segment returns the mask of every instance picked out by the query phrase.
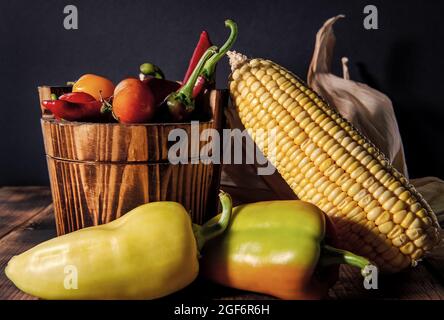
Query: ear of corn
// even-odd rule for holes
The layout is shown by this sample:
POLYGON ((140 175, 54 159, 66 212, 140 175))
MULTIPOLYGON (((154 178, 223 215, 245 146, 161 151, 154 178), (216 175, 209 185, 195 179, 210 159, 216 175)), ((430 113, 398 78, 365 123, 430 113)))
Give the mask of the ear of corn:
POLYGON ((395 272, 415 263, 439 241, 439 224, 430 207, 404 176, 394 169, 384 155, 333 108, 328 105, 296 76, 273 62, 262 59, 247 60, 245 56, 229 52, 232 69, 229 86, 233 102, 245 127, 258 145, 300 199, 315 204, 330 216, 337 227, 338 235, 344 247, 370 258, 385 272, 395 272), (271 151, 267 138, 274 129, 274 146, 271 151), (260 131, 260 137, 254 133, 260 131))

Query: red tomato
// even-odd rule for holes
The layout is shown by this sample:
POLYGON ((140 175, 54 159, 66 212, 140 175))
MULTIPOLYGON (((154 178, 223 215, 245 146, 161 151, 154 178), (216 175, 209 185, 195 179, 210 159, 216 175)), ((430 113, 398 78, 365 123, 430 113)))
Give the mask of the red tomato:
POLYGON ((148 86, 138 79, 130 78, 122 81, 117 85, 114 91, 113 106, 113 113, 120 123, 142 123, 150 121, 154 117, 156 109, 155 98, 148 86))

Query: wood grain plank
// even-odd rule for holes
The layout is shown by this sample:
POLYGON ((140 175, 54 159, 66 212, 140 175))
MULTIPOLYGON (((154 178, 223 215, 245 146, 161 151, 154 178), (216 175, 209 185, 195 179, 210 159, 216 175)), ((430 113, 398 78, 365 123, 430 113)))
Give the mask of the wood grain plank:
POLYGON ((45 187, 2 187, 0 190, 0 238, 2 237, 18 226, 24 223, 48 206, 52 202, 49 188, 45 187))
POLYGON ((440 280, 440 283, 444 285, 444 257, 440 256, 438 259, 438 257, 432 258, 426 258, 424 262, 423 263, 426 267, 429 272, 433 274, 436 278, 440 280))
POLYGON ((56 236, 56 233, 52 205, 47 205, 45 209, 42 210, 31 218, 28 222, 18 227, 0 239, 0 300, 5 299, 13 299, 22 300, 35 299, 35 298, 24 293, 17 289, 9 279, 5 276, 4 270, 8 262, 11 257, 29 249, 39 243, 56 236))
POLYGON ((387 275, 380 275, 378 281, 378 289, 374 290, 366 290, 363 285, 363 280, 358 270, 347 266, 341 266, 341 269, 339 281, 331 288, 329 294, 332 299, 338 299, 342 300, 347 299, 384 300, 444 300, 444 287, 442 283, 429 272, 425 264, 420 264, 414 268, 409 268, 399 273, 387 275))
MULTIPOLYGON (((398 274, 385 276, 381 275, 378 290, 365 290, 358 270, 348 267, 341 267, 340 279, 329 292, 329 299, 404 299, 444 300, 444 286, 435 275, 429 271, 429 263, 422 263, 418 267, 408 269, 398 274)), ((39 243, 55 236, 55 226, 53 208, 49 205, 34 214, 28 221, 17 226, 6 235, 0 239, 0 299, 36 299, 19 291, 4 275, 4 269, 8 260, 14 255, 22 252, 39 243)), ((179 299, 191 296, 196 298, 234 300, 259 299, 272 299, 264 295, 235 290, 218 286, 200 279, 189 287, 167 298, 170 299, 179 299)), ((235 204, 246 203, 255 201, 259 198, 263 200, 271 200, 278 197, 269 190, 253 189, 246 189, 228 185, 222 187, 232 195, 235 204)), ((17 189, 11 188, 5 188, 10 197, 12 193, 17 200, 20 194, 44 193, 45 189, 48 197, 49 192, 47 188, 26 188, 17 189)), ((34 197, 30 196, 28 201, 23 201, 30 211, 36 212, 36 208, 32 205, 34 197)), ((3 192, 0 188, 0 199, 3 192)))

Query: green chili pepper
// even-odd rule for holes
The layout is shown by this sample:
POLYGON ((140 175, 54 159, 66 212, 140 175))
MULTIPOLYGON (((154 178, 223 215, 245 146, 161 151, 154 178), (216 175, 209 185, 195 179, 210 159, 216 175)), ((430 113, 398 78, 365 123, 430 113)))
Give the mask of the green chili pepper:
POLYGON ((147 77, 145 76, 151 76, 158 79, 165 79, 164 73, 162 71, 159 67, 151 63, 143 63, 140 67, 140 80, 144 81, 143 80, 147 77))
POLYGON ((172 120, 178 122, 183 121, 187 121, 191 114, 195 108, 195 101, 193 97, 193 89, 206 61, 216 54, 217 48, 216 46, 212 46, 206 51, 199 61, 198 65, 195 68, 187 82, 178 90, 172 93, 166 98, 165 102, 172 120))

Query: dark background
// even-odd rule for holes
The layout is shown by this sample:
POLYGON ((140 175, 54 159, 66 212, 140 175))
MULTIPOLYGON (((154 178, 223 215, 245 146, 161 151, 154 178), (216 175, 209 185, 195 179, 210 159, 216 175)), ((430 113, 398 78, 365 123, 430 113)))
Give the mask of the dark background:
MULTIPOLYGON (((250 56, 265 57, 272 59, 305 78, 312 53, 316 33, 325 20, 340 13, 346 14, 347 18, 338 22, 335 28, 337 39, 334 70, 340 74, 340 56, 349 56, 352 79, 364 82, 389 95, 394 104, 403 138, 411 177, 432 175, 444 178, 443 156, 444 120, 444 98, 443 25, 444 5, 439 1, 274 1, 219 0, 193 1, 21 1, 0 1, 0 85, 1 105, 0 128, 1 132, 0 185, 36 185, 49 183, 39 122, 40 112, 36 86, 44 84, 62 84, 69 80, 74 80, 84 73, 97 73, 108 77, 116 82, 128 75, 135 75, 140 62, 149 61, 160 65, 169 79, 181 79, 200 31, 204 29, 208 30, 214 43, 221 44, 228 34, 223 22, 230 17, 238 23, 240 33, 235 49, 250 56), (76 5, 79 11, 79 30, 65 30, 63 26, 63 8, 70 3, 76 5), (365 30, 362 23, 364 16, 363 9, 366 4, 375 4, 379 10, 379 30, 365 30)), ((226 87, 228 66, 225 60, 218 68, 218 87, 226 87)))

